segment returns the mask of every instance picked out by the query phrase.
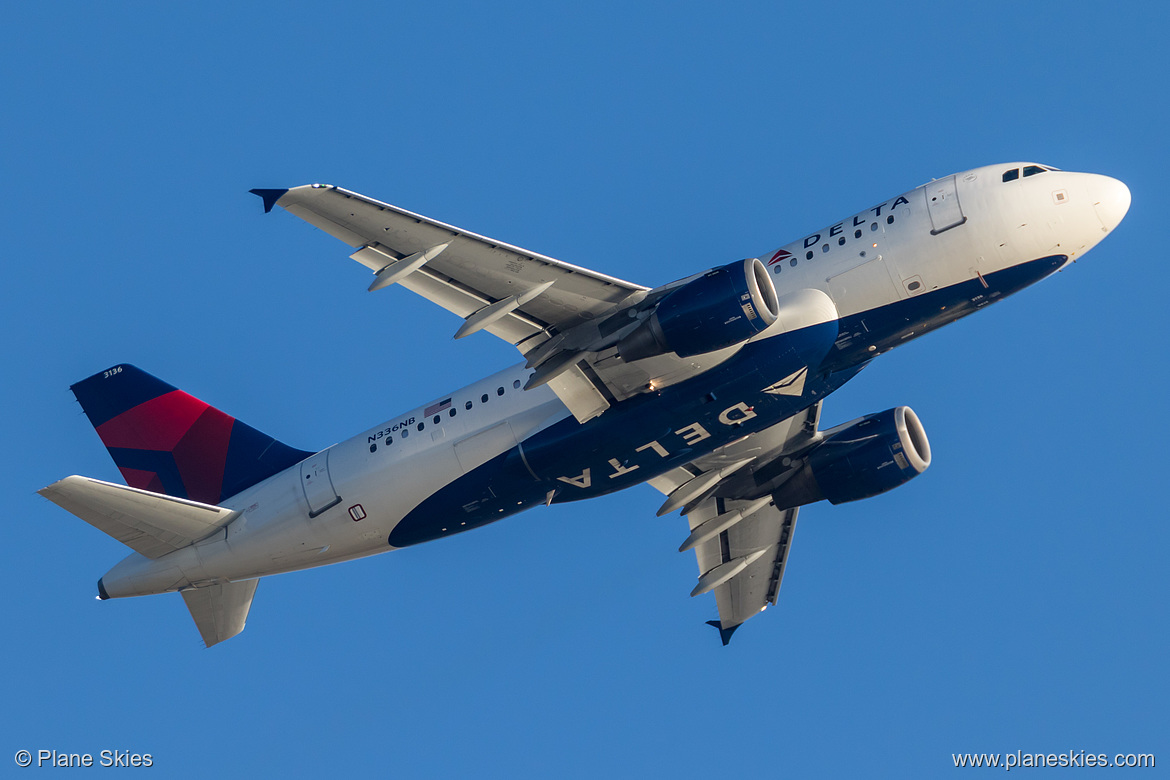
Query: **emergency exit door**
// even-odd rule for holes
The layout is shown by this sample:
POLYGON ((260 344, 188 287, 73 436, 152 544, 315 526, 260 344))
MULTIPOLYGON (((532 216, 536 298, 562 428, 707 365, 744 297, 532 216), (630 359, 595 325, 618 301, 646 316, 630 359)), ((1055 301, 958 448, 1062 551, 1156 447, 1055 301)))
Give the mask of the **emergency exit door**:
POLYGON ((300 469, 301 485, 309 510, 309 517, 313 518, 339 503, 342 499, 337 494, 332 483, 328 465, 329 455, 328 449, 302 462, 300 469))

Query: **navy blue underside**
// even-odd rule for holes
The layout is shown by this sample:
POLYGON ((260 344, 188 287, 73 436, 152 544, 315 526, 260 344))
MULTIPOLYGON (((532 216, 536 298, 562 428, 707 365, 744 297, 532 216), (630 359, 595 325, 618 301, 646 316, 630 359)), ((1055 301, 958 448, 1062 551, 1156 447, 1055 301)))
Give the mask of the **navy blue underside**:
POLYGON ((1056 255, 1042 258, 987 275, 982 280, 974 279, 944 288, 922 293, 916 296, 844 318, 840 322, 840 335, 832 353, 822 369, 836 371, 872 358, 874 354, 886 351, 977 311, 981 308, 1015 293, 1049 276, 1068 262, 1067 255, 1056 255))
POLYGON ((736 438, 771 426, 818 402, 856 375, 873 356, 978 310, 1049 275, 1067 262, 1066 256, 1047 257, 940 290, 936 290, 829 323, 749 344, 729 361, 687 382, 627 400, 583 425, 570 416, 437 491, 408 514, 394 529, 387 540, 393 547, 405 547, 485 525, 546 501, 551 491, 555 503, 589 498, 629 487, 691 461, 736 438), (801 397, 767 394, 761 390, 806 365, 811 366, 801 397), (718 421, 721 412, 742 401, 756 416, 737 426, 718 421), (691 447, 678 431, 697 422, 711 436, 691 447), (651 441, 658 442, 668 455, 635 450, 651 441))

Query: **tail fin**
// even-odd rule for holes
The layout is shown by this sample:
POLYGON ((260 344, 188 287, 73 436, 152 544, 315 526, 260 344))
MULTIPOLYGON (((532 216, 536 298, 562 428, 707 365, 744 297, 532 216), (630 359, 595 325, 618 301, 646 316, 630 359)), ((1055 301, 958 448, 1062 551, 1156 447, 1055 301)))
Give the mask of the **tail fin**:
POLYGON ((259 579, 246 581, 223 583, 199 588, 183 590, 181 593, 207 648, 235 636, 243 631, 259 579))
POLYGON ((313 454, 286 445, 133 366, 122 364, 100 372, 70 387, 127 482, 132 487, 215 505, 313 454))

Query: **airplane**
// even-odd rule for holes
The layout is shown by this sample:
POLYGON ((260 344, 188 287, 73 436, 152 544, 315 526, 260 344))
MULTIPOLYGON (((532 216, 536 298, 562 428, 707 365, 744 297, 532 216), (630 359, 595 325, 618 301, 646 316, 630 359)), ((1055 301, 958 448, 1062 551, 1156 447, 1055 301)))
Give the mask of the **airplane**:
POLYGON ((99 600, 179 591, 207 648, 242 631, 260 578, 375 555, 468 531, 536 506, 583 500, 647 482, 665 496, 658 516, 678 511, 689 521, 679 552, 694 551, 699 571, 691 596, 713 593, 723 645, 741 624, 778 601, 800 507, 820 501, 838 504, 882 494, 920 475, 932 462, 924 425, 903 405, 821 430, 821 403, 877 356, 1015 293, 1076 261, 1120 224, 1132 201, 1127 186, 1114 178, 1019 161, 977 168, 923 184, 758 256, 734 261, 651 289, 479 235, 328 184, 256 190, 267 214, 277 206, 350 245, 352 258, 373 272, 370 292, 398 284, 459 316, 456 340, 484 331, 515 345, 524 362, 413 408, 322 451, 295 449, 129 364, 115 365, 71 386, 127 485, 70 475, 38 492, 134 550, 97 581, 99 600))

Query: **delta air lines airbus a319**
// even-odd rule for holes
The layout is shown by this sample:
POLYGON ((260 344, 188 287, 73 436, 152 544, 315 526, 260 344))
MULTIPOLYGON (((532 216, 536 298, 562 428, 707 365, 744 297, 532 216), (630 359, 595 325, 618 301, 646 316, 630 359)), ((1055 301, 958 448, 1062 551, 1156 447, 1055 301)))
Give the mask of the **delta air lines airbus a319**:
POLYGON ((1119 224, 1130 206, 1130 190, 1114 178, 1015 162, 965 171, 905 192, 759 256, 730 263, 651 289, 520 249, 327 184, 252 192, 355 248, 350 256, 375 274, 370 291, 397 284, 462 317, 455 339, 484 330, 516 346, 525 362, 409 410, 320 452, 296 450, 129 364, 116 365, 74 385, 72 389, 128 486, 72 475, 41 490, 41 494, 134 550, 97 582, 101 600, 179 591, 208 647, 242 631, 260 577, 369 556, 467 531, 535 506, 585 499, 648 482, 666 496, 658 515, 681 511, 689 523, 679 549, 696 554, 699 576, 690 595, 713 594, 724 645, 738 626, 778 600, 800 507, 824 499, 834 504, 876 496, 920 475, 932 461, 926 430, 909 407, 893 408, 821 431, 821 402, 881 353, 992 304, 1077 260, 1119 224))

